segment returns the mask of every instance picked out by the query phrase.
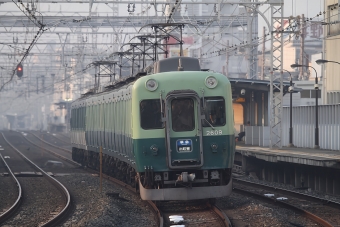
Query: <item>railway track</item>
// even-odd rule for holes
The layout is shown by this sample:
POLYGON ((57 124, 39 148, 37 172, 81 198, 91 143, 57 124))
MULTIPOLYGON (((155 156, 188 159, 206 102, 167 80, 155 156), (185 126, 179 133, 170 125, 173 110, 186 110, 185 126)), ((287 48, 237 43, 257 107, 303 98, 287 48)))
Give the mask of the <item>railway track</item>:
POLYGON ((20 151, 10 143, 2 132, 1 137, 1 142, 6 147, 2 153, 6 156, 8 160, 5 165, 7 166, 8 172, 13 173, 13 177, 17 176, 18 192, 18 198, 10 208, 1 215, 0 223, 11 225, 28 226, 54 226, 64 220, 68 214, 70 208, 71 200, 70 195, 66 187, 39 167, 39 166, 29 159, 20 151))
MULTIPOLYGON (((339 212, 337 205, 327 200, 322 200, 319 198, 302 198, 301 195, 297 196, 296 200, 293 200, 293 196, 286 191, 280 193, 277 188, 265 188, 257 186, 252 187, 248 184, 254 184, 251 182, 241 183, 240 179, 234 179, 235 187, 234 192, 241 193, 244 195, 249 195, 249 191, 256 194, 251 194, 252 197, 259 197, 260 200, 266 201, 276 205, 280 202, 276 198, 281 197, 285 197, 289 200, 284 200, 282 206, 288 209, 292 209, 296 213, 298 213, 310 219, 319 226, 338 226, 337 217, 333 214, 339 212), (276 199, 267 197, 264 194, 274 194, 276 199), (326 205, 328 208, 330 210, 325 210, 326 205), (285 204, 289 202, 293 204, 285 204)), ((216 214, 214 214, 214 209, 219 209, 214 206, 203 203, 200 205, 171 202, 166 205, 163 203, 157 203, 155 204, 149 201, 149 206, 152 207, 157 217, 157 226, 168 226, 176 224, 172 221, 176 219, 185 226, 230 226, 224 213, 220 212, 220 217, 216 214)), ((31 141, 31 143, 36 143, 46 150, 54 150, 55 153, 60 153, 60 149, 62 146, 54 144, 53 140, 44 135, 42 139, 36 132, 34 136, 29 134, 25 137, 31 141)), ((109 176, 104 176, 104 178, 122 185, 125 189, 135 190, 128 185, 109 176)), ((69 150, 63 152, 71 158, 69 150)), ((89 170, 94 173, 98 173, 97 171, 89 170)), ((243 174, 241 171, 239 174, 243 174)))
POLYGON ((60 144, 56 144, 51 141, 47 142, 43 135, 37 135, 33 133, 28 132, 26 136, 24 136, 24 139, 34 146, 39 147, 40 149, 50 153, 55 156, 75 166, 79 166, 81 165, 77 163, 72 160, 72 151, 68 149, 65 148, 65 146, 60 146, 60 144))
MULTIPOLYGON (((163 217, 160 211, 157 207, 156 204, 151 201, 146 201, 146 202, 156 216, 157 226, 158 226, 162 227, 164 222, 163 217)), ((44 142, 46 145, 50 146, 50 148, 47 148, 40 145, 39 147, 40 147, 53 154, 60 156, 60 154, 58 154, 54 151, 51 151, 51 147, 55 148, 60 149, 60 146, 59 148, 55 145, 54 145, 52 140, 47 141, 40 137, 34 133, 31 134, 35 137, 35 139, 36 143, 38 141, 36 140, 44 142)), ((125 184, 125 183, 110 176, 103 174, 103 178, 110 181, 115 183, 123 187, 133 193, 136 193, 135 189, 130 186, 131 185, 125 184)), ((63 160, 64 159, 71 163, 74 163, 71 155, 70 157, 68 153, 67 157, 63 156, 63 160)), ((100 174, 99 173, 99 172, 95 170, 89 169, 86 170, 92 173, 100 174)), ((26 138, 30 143, 35 144, 33 141, 35 140, 31 140, 27 138, 26 138)), ((71 151, 63 149, 61 149, 67 153, 68 152, 70 153, 71 151)), ((46 140, 49 137, 45 137, 46 140)))
MULTIPOLYGON (((176 202, 162 203, 147 201, 148 205, 152 208, 157 220, 157 226, 170 226, 176 223, 170 220, 172 220, 174 215, 181 213, 182 220, 177 223, 182 223, 186 226, 231 226, 230 222, 228 218, 223 211, 216 206, 208 201, 193 201, 192 204, 183 202, 176 202), (174 206, 175 203, 178 211, 184 211, 182 212, 176 212, 176 210, 171 211, 170 208, 174 206)), ((136 193, 135 189, 121 181, 106 175, 102 175, 106 179, 112 181, 118 184, 132 192, 136 193)), ((47 141, 48 136, 44 136, 43 139, 34 133, 33 134, 36 138, 50 146, 57 147, 53 144, 53 140, 47 141)), ((91 172, 98 173, 98 172, 94 170, 90 170, 91 172)))
POLYGON ((55 137, 61 141, 67 144, 70 144, 71 142, 70 137, 65 135, 66 134, 60 133, 55 133, 55 137))
MULTIPOLYGON (((2 189, 3 190, 8 189, 2 193, 6 194, 11 197, 13 197, 6 200, 8 201, 2 201, 1 206, 0 220, 0 224, 3 223, 11 217, 17 211, 21 204, 22 200, 22 188, 20 183, 10 168, 2 155, 0 153, 1 162, 2 160, 0 167, 1 165, 0 171, 4 174, 1 176, 4 176, 6 172, 10 177, 10 179, 4 179, 8 181, 4 183, 2 189), (13 191, 11 191, 12 188, 15 191, 17 196, 15 200, 13 191), (9 202, 14 201, 13 205, 9 202)), ((9 156, 4 156, 7 157, 9 156)))
POLYGON ((59 148, 65 151, 72 152, 72 148, 71 143, 66 141, 62 139, 60 139, 60 135, 52 133, 45 133, 37 131, 32 131, 27 133, 33 135, 37 138, 44 143, 46 143, 54 147, 59 148))
MULTIPOLYGON (((185 216, 181 215, 183 220, 179 223, 185 223, 187 226, 192 225, 196 225, 199 223, 200 226, 204 225, 204 221, 205 222, 209 223, 209 226, 215 225, 213 222, 217 222, 223 223, 217 219, 211 210, 209 210, 206 205, 206 212, 208 212, 202 216, 207 217, 200 220, 198 217, 200 213, 204 213, 201 209, 200 211, 188 208, 184 208, 184 210, 191 210, 192 214, 185 212, 185 216), (190 218, 190 214, 191 215, 197 218, 190 218), (208 218, 212 216, 214 218, 208 218), (202 223, 198 222, 202 221, 202 223)), ((172 213, 168 211, 164 212, 163 207, 159 207, 159 205, 152 205, 152 201, 150 206, 154 207, 154 212, 159 215, 157 219, 161 221, 157 222, 160 223, 159 226, 163 226, 160 224, 163 222, 165 226, 169 226, 174 223, 169 220, 171 215, 179 215, 178 211, 172 213)), ((312 215, 312 212, 307 212, 299 210, 295 207, 291 207, 287 209, 291 209, 300 214, 307 217, 317 223, 321 226, 331 226, 326 222, 322 222, 325 221, 317 217, 312 215)), ((54 146, 53 141, 46 141, 49 145, 54 146)), ((243 174, 241 168, 237 168, 239 174, 243 174)), ((228 226, 225 224, 216 224, 218 226, 228 226)), ((122 183, 123 187, 128 188, 129 186, 122 183)), ((107 179, 113 180, 113 178, 106 176, 107 179)), ((235 192, 240 192, 240 190, 236 188, 235 192)), ((243 195, 248 192, 242 191, 243 195)), ((40 136, 36 135, 34 136, 37 138, 40 136)), ((287 208, 287 205, 283 205, 283 206, 287 208)), ((183 207, 187 207, 185 204, 183 207)), ((224 218, 222 213, 222 219, 224 218)), ((130 189, 133 191, 135 189, 130 189)), ((299 201, 297 199, 297 204, 299 201)), ((275 202, 276 204, 280 202, 275 202)), ((47 136, 44 138, 47 139, 47 136)), ((237 181, 239 180, 234 180, 237 181)), ((120 182, 115 182, 118 183, 120 182)), ((267 199, 269 198, 264 198, 267 199)), ((274 201, 269 201, 272 202, 274 201)))
POLYGON ((313 221, 317 225, 326 227, 331 226, 340 226, 340 217, 334 214, 340 213, 340 203, 333 201, 309 195, 299 192, 275 187, 258 183, 247 181, 242 179, 234 178, 233 191, 244 195, 256 197, 258 199, 292 210, 296 213, 313 221))
POLYGON ((231 226, 230 222, 228 218, 221 209, 220 209, 215 205, 211 203, 207 200, 196 200, 192 201, 178 201, 158 202, 156 203, 158 208, 163 215, 164 221, 164 227, 180 225, 188 227, 192 226, 209 227, 231 226))
MULTIPOLYGON (((26 140, 33 145, 38 147, 43 150, 52 154, 66 161, 71 164, 76 165, 74 166, 79 166, 79 164, 73 161, 72 158, 71 151, 54 144, 52 139, 48 135, 40 136, 35 133, 31 133, 29 131, 25 137, 26 140), (45 144, 41 144, 42 141, 45 144), (48 140, 50 141, 45 141, 48 140)), ((157 226, 163 226, 163 217, 155 204, 151 201, 146 201, 146 202, 150 208, 154 213, 156 217, 157 226)), ((135 189, 121 181, 118 180, 110 176, 103 174, 103 178, 110 181, 115 183, 135 194, 136 193, 135 189)), ((86 169, 86 171, 90 172, 92 174, 99 174, 99 172, 95 170, 90 169, 86 169)))

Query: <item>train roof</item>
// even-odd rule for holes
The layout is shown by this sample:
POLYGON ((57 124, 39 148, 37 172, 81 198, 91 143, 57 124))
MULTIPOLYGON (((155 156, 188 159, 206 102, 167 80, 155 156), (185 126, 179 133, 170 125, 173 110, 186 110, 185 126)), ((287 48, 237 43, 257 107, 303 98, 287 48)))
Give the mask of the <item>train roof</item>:
POLYGON ((154 66, 153 73, 158 73, 174 71, 201 71, 201 67, 200 66, 199 61, 197 58, 187 57, 173 57, 171 58, 167 58, 154 63, 154 66))
POLYGON ((180 71, 207 71, 201 69, 198 58, 186 57, 181 57, 175 57, 163 59, 156 62, 146 67, 144 72, 139 72, 131 76, 122 78, 122 79, 107 83, 97 89, 93 88, 81 95, 80 99, 86 98, 96 94, 101 93, 122 87, 123 86, 135 81, 141 77, 144 76, 159 73, 165 72, 180 71))

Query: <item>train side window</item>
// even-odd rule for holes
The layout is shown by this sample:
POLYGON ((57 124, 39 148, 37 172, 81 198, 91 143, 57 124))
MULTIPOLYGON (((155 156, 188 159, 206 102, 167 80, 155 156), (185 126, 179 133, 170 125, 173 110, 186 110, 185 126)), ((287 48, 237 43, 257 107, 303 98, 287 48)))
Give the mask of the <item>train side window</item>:
POLYGON ((160 100, 158 99, 154 99, 150 100, 144 100, 140 102, 141 125, 142 128, 147 130, 150 129, 159 129, 163 128, 163 124, 161 118, 161 111, 160 100))
POLYGON ((225 109, 225 101, 223 97, 206 97, 205 96, 204 101, 205 119, 208 121, 203 120, 202 123, 203 127, 207 127, 211 126, 207 123, 207 121, 213 126, 224 126, 226 122, 225 109))

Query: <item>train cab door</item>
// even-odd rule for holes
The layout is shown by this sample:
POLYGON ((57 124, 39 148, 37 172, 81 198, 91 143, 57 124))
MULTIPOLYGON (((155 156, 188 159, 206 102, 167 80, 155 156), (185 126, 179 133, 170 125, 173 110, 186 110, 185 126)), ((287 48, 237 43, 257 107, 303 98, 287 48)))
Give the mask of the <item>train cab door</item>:
POLYGON ((202 166, 204 162, 203 157, 202 132, 201 117, 202 117, 200 99, 196 92, 191 90, 187 90, 183 91, 175 91, 171 92, 167 95, 165 104, 166 120, 166 130, 167 160, 169 169, 192 168, 197 168, 202 166))

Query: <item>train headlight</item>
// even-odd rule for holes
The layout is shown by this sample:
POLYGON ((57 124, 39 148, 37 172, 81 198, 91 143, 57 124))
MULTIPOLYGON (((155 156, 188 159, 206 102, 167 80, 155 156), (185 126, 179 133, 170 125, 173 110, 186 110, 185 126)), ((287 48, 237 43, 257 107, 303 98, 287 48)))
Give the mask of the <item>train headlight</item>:
POLYGON ((213 76, 208 76, 205 80, 205 85, 209 88, 214 88, 216 87, 218 83, 217 79, 213 76))
POLYGON ((150 79, 146 81, 145 86, 147 90, 151 91, 155 91, 158 87, 158 85, 157 81, 153 79, 150 79))

